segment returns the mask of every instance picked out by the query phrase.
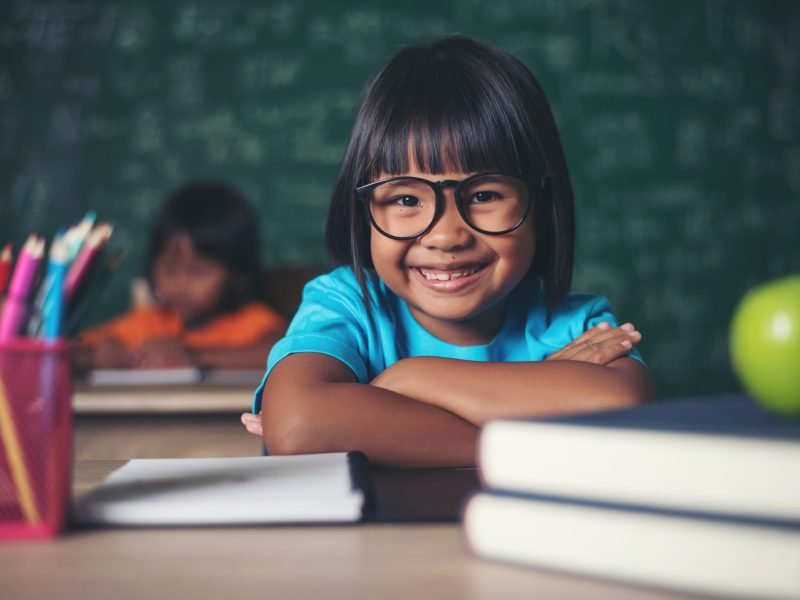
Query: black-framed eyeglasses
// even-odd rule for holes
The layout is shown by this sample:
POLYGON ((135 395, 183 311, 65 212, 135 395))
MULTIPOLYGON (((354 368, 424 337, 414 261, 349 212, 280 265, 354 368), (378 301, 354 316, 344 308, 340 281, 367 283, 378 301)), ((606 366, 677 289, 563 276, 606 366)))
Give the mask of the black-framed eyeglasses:
POLYGON ((534 202, 535 196, 543 191, 548 176, 532 176, 499 172, 481 172, 461 180, 431 181, 423 178, 404 176, 392 177, 356 187, 354 191, 357 199, 364 203, 373 226, 384 236, 398 240, 409 240, 428 233, 442 212, 445 201, 443 191, 446 187, 453 187, 458 211, 466 224, 474 230, 484 234, 497 235, 509 233, 523 224, 534 202))

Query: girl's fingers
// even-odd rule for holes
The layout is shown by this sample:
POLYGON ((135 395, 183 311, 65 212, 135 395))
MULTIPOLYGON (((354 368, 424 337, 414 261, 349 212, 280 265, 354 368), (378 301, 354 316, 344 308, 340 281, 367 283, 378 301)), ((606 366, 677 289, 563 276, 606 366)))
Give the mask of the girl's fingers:
POLYGON ((593 327, 589 329, 584 332, 577 338, 572 343, 580 342, 584 342, 598 336, 602 334, 613 330, 607 322, 603 321, 593 327))
POLYGON ((617 341, 622 342, 628 340, 634 345, 638 344, 641 339, 641 334, 636 330, 634 325, 630 323, 625 323, 623 325, 600 332, 588 339, 591 344, 597 344, 617 341))
POLYGON ((261 415, 255 415, 251 413, 243 413, 241 416, 241 422, 245 427, 248 432, 257 435, 261 435, 263 430, 262 429, 261 415))
POLYGON ((630 322, 617 327, 612 328, 606 323, 602 323, 585 332, 564 348, 550 356, 549 359, 560 360, 577 360, 604 365, 627 354, 631 349, 641 341, 641 335, 630 322))
POLYGON ((599 323, 595 326, 587 330, 565 347, 549 356, 548 359, 557 360, 568 360, 573 359, 573 356, 584 348, 587 343, 591 343, 592 339, 612 329, 607 322, 604 321, 599 323))
POLYGON ((634 330, 630 331, 620 330, 614 335, 594 339, 589 343, 584 343, 571 357, 572 360, 581 360, 595 364, 604 365, 628 354, 633 347, 641 341, 641 334, 634 330))

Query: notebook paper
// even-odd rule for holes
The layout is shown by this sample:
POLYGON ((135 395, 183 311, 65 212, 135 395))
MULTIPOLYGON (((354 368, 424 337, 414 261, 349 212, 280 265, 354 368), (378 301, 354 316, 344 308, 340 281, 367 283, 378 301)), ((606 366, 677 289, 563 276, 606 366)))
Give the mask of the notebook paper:
POLYGON ((354 468, 367 468, 363 455, 355 453, 331 453, 310 455, 228 458, 176 459, 135 459, 113 472, 97 490, 78 500, 73 514, 78 522, 111 525, 240 525, 244 524, 350 522, 361 520, 366 493, 354 483, 363 479, 354 476, 354 468))

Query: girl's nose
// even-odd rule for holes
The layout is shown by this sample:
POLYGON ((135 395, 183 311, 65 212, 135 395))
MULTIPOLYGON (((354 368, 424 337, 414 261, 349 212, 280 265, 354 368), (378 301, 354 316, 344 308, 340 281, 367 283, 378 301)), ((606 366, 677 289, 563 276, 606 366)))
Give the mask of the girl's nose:
POLYGON ((457 208, 452 192, 446 192, 443 204, 443 209, 433 226, 427 233, 420 237, 420 243, 425 247, 449 251, 471 245, 474 240, 473 231, 462 218, 457 208))

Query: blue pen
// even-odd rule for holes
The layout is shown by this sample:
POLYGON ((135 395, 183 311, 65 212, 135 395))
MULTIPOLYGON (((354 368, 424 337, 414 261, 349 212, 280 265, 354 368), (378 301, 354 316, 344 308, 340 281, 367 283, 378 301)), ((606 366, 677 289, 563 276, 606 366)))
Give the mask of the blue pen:
POLYGON ((65 241, 63 236, 57 236, 52 242, 50 251, 47 275, 46 279, 49 283, 47 293, 42 308, 43 336, 46 340, 54 341, 60 337, 64 315, 64 283, 69 260, 70 250, 65 241))

